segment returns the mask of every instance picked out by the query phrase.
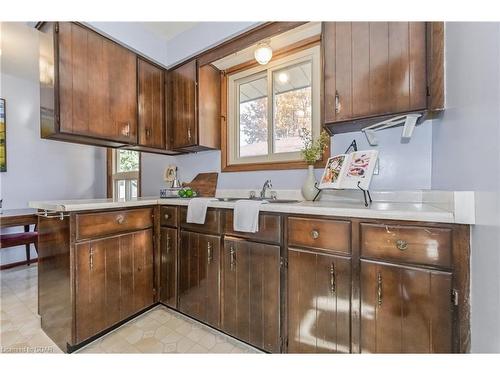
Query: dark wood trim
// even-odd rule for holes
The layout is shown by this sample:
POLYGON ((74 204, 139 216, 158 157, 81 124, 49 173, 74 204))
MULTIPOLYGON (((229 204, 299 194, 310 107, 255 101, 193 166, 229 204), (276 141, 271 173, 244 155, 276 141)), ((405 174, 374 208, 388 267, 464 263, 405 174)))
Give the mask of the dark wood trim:
MULTIPOLYGON (((277 50, 273 52, 273 58, 274 60, 282 58, 306 49, 311 48, 317 45, 320 45, 321 40, 321 36, 320 34, 307 38, 295 43, 289 45, 281 49, 277 50)), ((226 69, 225 73, 229 75, 259 66, 259 63, 253 59, 242 63, 226 69)))
MULTIPOLYGON (((0 270, 4 270, 13 268, 26 265, 29 265, 27 260, 22 260, 24 261, 20 261, 2 265, 0 265, 0 270)), ((38 258, 34 258, 30 260, 30 264, 32 263, 36 263, 38 262, 38 258)))
POLYGON ((107 147, 106 152, 106 175, 107 173, 106 180, 106 194, 107 198, 113 198, 113 183, 112 179, 113 169, 113 164, 112 157, 113 149, 107 147))
POLYGON ((174 69, 188 61, 194 59, 198 59, 200 66, 209 64, 219 59, 241 50, 264 39, 266 39, 297 27, 308 22, 305 21, 301 22, 266 22, 222 43, 199 54, 186 60, 182 61, 171 67, 169 69, 174 69))

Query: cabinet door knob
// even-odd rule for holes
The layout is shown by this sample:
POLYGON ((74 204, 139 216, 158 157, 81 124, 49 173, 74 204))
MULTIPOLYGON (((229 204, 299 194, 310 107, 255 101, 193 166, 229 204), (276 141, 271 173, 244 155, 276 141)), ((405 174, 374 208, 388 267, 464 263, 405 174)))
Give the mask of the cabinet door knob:
POLYGON ((146 137, 149 138, 151 134, 151 131, 148 127, 146 130, 146 137))
POLYGON ((169 214, 164 214, 165 221, 166 220, 170 219, 169 218, 169 214))
POLYGON ((116 221, 118 224, 122 224, 124 220, 124 216, 123 215, 119 215, 116 217, 116 221))
POLYGON ((399 250, 403 251, 407 249, 408 248, 408 244, 407 241, 399 239, 399 240, 396 241, 396 246, 399 250))
POLYGON ((188 140, 191 140, 191 136, 192 138, 191 134, 191 130, 189 127, 187 131, 188 140))
POLYGON ((338 91, 336 91, 335 94, 335 113, 339 114, 341 110, 340 97, 338 91))
POLYGON ((315 230, 312 230, 311 233, 311 237, 314 239, 318 239, 320 234, 319 235, 319 231, 315 230))

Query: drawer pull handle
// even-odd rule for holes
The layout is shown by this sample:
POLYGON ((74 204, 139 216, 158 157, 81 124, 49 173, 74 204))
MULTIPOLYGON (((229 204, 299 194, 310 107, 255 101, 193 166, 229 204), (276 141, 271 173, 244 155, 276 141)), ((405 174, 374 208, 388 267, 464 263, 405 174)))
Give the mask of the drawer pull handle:
POLYGON ((119 215, 116 217, 116 221, 118 224, 122 224, 124 220, 124 216, 123 215, 119 215))
POLYGON ((396 241, 396 247, 400 250, 402 251, 407 250, 408 246, 408 245, 407 241, 401 239, 396 241))
POLYGON ((230 269, 232 270, 234 269, 235 261, 235 251, 233 246, 231 244, 230 249, 230 269))
POLYGON ((311 233, 312 238, 314 239, 318 239, 319 237, 319 231, 315 230, 312 230, 311 233))
POLYGON ((382 299, 383 295, 381 294, 383 293, 382 286, 382 276, 380 272, 378 272, 377 279, 377 300, 378 306, 381 306, 382 304, 382 299))
POLYGON ((165 220, 168 220, 169 218, 169 214, 165 214, 164 216, 165 220))
POLYGON ((332 261, 330 268, 330 285, 331 293, 334 294, 336 293, 336 274, 335 265, 332 261))
POLYGON ((170 236, 171 235, 167 234, 166 241, 166 253, 169 254, 170 252, 170 236))
POLYGON ((212 246, 210 242, 207 242, 207 260, 208 264, 211 264, 212 260, 212 246))
POLYGON ((336 114, 340 113, 341 109, 340 98, 340 96, 337 90, 335 93, 335 112, 336 114))

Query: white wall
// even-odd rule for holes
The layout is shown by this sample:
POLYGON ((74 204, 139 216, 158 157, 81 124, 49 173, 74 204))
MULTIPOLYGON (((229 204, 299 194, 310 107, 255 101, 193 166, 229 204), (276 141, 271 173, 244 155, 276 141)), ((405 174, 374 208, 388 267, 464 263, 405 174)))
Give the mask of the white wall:
POLYGON ((167 42, 167 65, 171 66, 180 61, 197 54, 226 40, 251 28, 261 22, 202 22, 190 29, 178 35, 167 42))
MULTIPOLYGON (((1 25, 1 56, 0 97, 6 99, 7 137, 7 172, 0 173, 0 191, 4 209, 22 208, 27 207, 28 201, 33 200, 96 198, 104 197, 106 192, 105 175, 105 149, 40 139, 39 116, 38 44, 38 32, 23 23, 3 23, 1 25)), ((2 264, 8 262, 24 259, 24 249, 12 248, 0 251, 2 264)))
POLYGON ((500 206, 499 202, 500 182, 500 152, 498 146, 500 139, 500 23, 446 23, 446 110, 442 119, 434 124, 433 140, 432 187, 436 189, 453 190, 474 190, 476 199, 476 225, 472 228, 471 287, 472 321, 472 352, 500 352, 500 206))
POLYGON ((165 66, 168 64, 167 53, 167 45, 164 39, 157 37, 156 35, 145 28, 139 22, 85 22, 88 26, 105 35, 134 50, 138 53, 147 57, 165 66))
MULTIPOLYGON (((373 147, 369 146, 364 135, 360 132, 340 134, 331 138, 331 150, 332 154, 344 153, 354 138, 360 149, 379 149, 379 174, 373 177, 371 188, 375 190, 406 190, 431 189, 432 139, 432 122, 426 122, 415 129, 414 135, 409 143, 405 144, 401 143, 401 128, 388 129, 378 133, 379 146, 373 147)), ((168 157, 155 155, 154 157, 143 155, 143 164, 142 185, 143 193, 149 195, 157 195, 159 187, 163 186, 162 175, 165 168, 168 164, 176 164, 179 168, 179 178, 183 181, 190 181, 200 172, 221 172, 220 151, 207 151, 199 153, 168 157)), ((218 189, 253 189, 260 188, 266 179, 271 179, 275 189, 300 189, 306 176, 306 170, 263 171, 223 173, 219 174, 218 189)), ((323 172, 318 168, 315 172, 318 180, 323 172)))

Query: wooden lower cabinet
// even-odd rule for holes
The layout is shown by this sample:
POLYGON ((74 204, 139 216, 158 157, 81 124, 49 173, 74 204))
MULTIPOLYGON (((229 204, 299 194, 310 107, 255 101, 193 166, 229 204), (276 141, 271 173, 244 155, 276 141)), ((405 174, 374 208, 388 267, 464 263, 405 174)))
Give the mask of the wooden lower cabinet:
POLYGON ((127 234, 75 244, 76 270, 76 342, 80 343, 139 311, 153 304, 153 254, 152 229, 127 234))
POLYGON ((280 352, 280 246, 265 244, 226 237, 224 244, 222 260, 222 292, 223 296, 222 309, 222 330, 237 338, 269 352, 280 352))
POLYGON ((219 327, 220 319, 220 289, 219 285, 220 247, 221 238, 217 235, 210 235, 181 230, 179 252, 179 310, 184 313, 192 317, 215 327, 219 327))
POLYGON ((177 262, 178 258, 177 239, 177 229, 162 227, 160 237, 161 235, 160 250, 161 263, 160 298, 161 302, 172 308, 177 308, 177 262))
POLYGON ((409 267, 385 263, 361 260, 361 352, 366 353, 452 353, 452 326, 453 308, 451 299, 452 273, 421 268, 409 267))
POLYGON ((305 250, 288 248, 288 353, 350 353, 351 349, 351 262, 350 258, 305 250))

